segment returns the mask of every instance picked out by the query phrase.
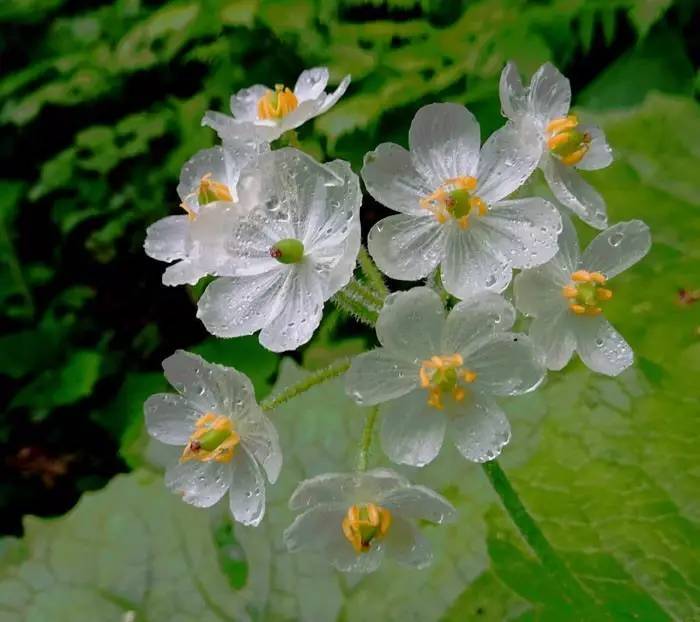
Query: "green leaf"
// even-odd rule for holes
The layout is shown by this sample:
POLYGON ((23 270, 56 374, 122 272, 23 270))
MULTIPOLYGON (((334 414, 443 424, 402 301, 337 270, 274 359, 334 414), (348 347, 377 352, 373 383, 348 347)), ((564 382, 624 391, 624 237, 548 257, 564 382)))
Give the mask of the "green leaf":
POLYGON ((161 477, 140 472, 119 476, 100 492, 86 494, 75 508, 63 518, 51 520, 25 518, 24 559, 20 564, 3 556, 0 568, 0 621, 5 622, 35 621, 68 622, 123 621, 130 614, 135 621, 164 622, 229 622, 248 619, 244 609, 244 597, 233 593, 219 567, 207 513, 188 506, 166 490, 161 477))

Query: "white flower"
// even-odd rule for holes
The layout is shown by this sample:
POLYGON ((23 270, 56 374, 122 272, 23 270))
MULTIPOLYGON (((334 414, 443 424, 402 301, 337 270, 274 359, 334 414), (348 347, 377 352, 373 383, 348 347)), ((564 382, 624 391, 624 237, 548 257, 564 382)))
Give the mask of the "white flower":
POLYGON ((223 147, 214 147, 200 151, 182 166, 177 192, 186 215, 164 217, 149 227, 144 245, 145 251, 150 257, 167 262, 175 262, 164 271, 163 280, 164 285, 194 284, 206 274, 215 274, 220 266, 226 259, 224 244, 232 224, 245 213, 237 200, 236 187, 240 173, 243 167, 270 148, 266 145, 226 142, 223 147))
POLYGON ((230 262, 221 271, 230 278, 220 278, 210 284, 199 302, 198 315, 212 334, 224 337, 245 336, 261 329, 260 342, 273 352, 295 349, 309 340, 320 321, 325 301, 346 284, 351 278, 360 244, 359 208, 361 201, 359 181, 346 162, 336 160, 323 166, 299 150, 286 148, 265 154, 243 172, 239 181, 240 202, 249 211, 249 216, 234 226, 228 251, 230 262))
POLYGON ((513 267, 531 267, 547 261, 556 251, 556 240, 560 227, 560 218, 556 208, 542 198, 503 200, 525 182, 536 166, 540 152, 536 146, 530 147, 518 132, 507 126, 494 133, 486 142, 480 152, 480 129, 473 115, 463 107, 455 104, 433 104, 421 108, 414 117, 409 132, 410 152, 392 143, 385 143, 366 155, 362 176, 369 192, 376 200, 401 214, 391 216, 374 225, 368 236, 369 250, 380 269, 393 279, 416 280, 425 277, 440 263, 443 284, 451 294, 463 298, 483 290, 502 292, 511 280, 513 267))
POLYGON ((346 76, 332 94, 324 92, 330 76, 326 67, 316 67, 302 72, 296 82, 293 91, 279 83, 274 89, 258 84, 239 91, 231 97, 230 106, 233 117, 216 112, 209 111, 205 115, 201 123, 216 130, 222 140, 240 139, 267 142, 277 139, 286 131, 297 128, 310 119, 324 113, 334 105, 345 92, 350 83, 350 75, 346 76))
POLYGON ((284 532, 284 541, 290 552, 305 550, 320 552, 340 571, 369 573, 377 569, 385 555, 403 564, 420 568, 427 566, 433 560, 430 545, 416 524, 417 520, 425 520, 435 523, 449 522, 455 519, 456 510, 445 498, 425 487, 411 484, 404 478, 389 469, 376 469, 366 472, 325 474, 303 481, 292 495, 289 504, 291 509, 303 511, 284 532))
POLYGON ((393 462, 423 467, 438 455, 447 427, 456 446, 466 459, 480 463, 495 458, 510 439, 510 425, 493 397, 523 394, 537 387, 545 373, 540 354, 528 337, 509 331, 515 321, 515 309, 498 294, 485 292, 457 304, 446 317, 439 295, 427 288, 420 287, 390 295, 379 315, 376 328, 381 347, 355 357, 346 376, 346 390, 353 399, 363 405, 380 404, 381 440, 385 452, 393 462))
POLYGON ((163 361, 165 376, 179 394, 166 393, 153 395, 146 402, 144 408, 147 428, 150 435, 163 443, 183 447, 181 459, 166 471, 165 481, 169 488, 182 495, 184 501, 198 507, 211 507, 229 491, 230 510, 236 520, 246 525, 256 525, 262 520, 265 510, 265 489, 264 470, 270 483, 274 483, 279 475, 282 459, 277 432, 256 402, 252 385, 247 377, 234 369, 208 363, 200 357, 183 351, 179 351, 163 361))
POLYGON ((607 281, 643 258, 650 249, 651 241, 649 229, 646 224, 638 220, 618 223, 602 232, 593 240, 581 257, 575 229, 567 218, 559 240, 560 252, 548 263, 535 269, 522 272, 516 277, 514 286, 516 305, 521 312, 534 317, 528 334, 545 354, 547 368, 554 370, 562 369, 569 361, 575 349, 589 369, 611 376, 619 374, 633 362, 633 352, 627 343, 602 315, 604 305, 614 294, 607 281))
POLYGON ((579 175, 575 169, 594 170, 606 167, 612 162, 612 154, 601 129, 597 126, 580 124, 575 114, 569 114, 571 91, 569 81, 551 64, 545 62, 533 76, 529 87, 524 89, 516 65, 510 61, 503 70, 500 80, 500 97, 503 114, 528 136, 536 135, 535 144, 539 146, 542 156, 539 164, 552 191, 558 200, 591 226, 603 230, 607 225, 606 206, 602 196, 579 175))

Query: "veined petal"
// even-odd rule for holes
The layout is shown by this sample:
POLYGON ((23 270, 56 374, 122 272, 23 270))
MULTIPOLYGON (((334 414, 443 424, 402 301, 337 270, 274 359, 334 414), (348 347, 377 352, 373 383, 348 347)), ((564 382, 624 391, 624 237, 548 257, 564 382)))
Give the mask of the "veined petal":
POLYGON ((207 275, 208 271, 203 268, 198 262, 186 259, 184 259, 167 267, 163 274, 162 281, 165 286, 176 286, 186 284, 194 285, 203 277, 207 275))
POLYGON ((157 221, 148 227, 144 244, 144 248, 147 255, 160 261, 171 262, 177 259, 181 259, 187 256, 189 243, 189 217, 184 216, 168 216, 157 221))
POLYGON ((174 492, 180 494, 186 503, 203 508, 210 507, 220 500, 229 488, 230 478, 230 465, 216 461, 205 462, 196 460, 192 460, 184 463, 178 462, 168 468, 165 475, 165 485, 174 492))
POLYGON ((279 138, 283 131, 283 129, 273 121, 266 121, 239 119, 214 111, 207 111, 202 119, 202 125, 213 128, 223 142, 238 140, 256 142, 269 142, 279 138))
POLYGON ((268 417, 257 406, 249 411, 249 415, 237 421, 237 430, 241 438, 241 443, 245 445, 254 458, 264 469, 271 484, 277 480, 282 466, 282 452, 280 446, 278 434, 276 429, 268 417))
POLYGON ((158 440, 166 444, 184 446, 188 441, 195 424, 201 413, 183 396, 170 393, 163 393, 150 396, 144 404, 145 422, 149 434, 158 440))
POLYGON ((401 357, 386 348, 379 348, 359 355, 354 358, 350 368, 345 376, 347 394, 359 404, 366 405, 373 405, 397 398, 409 392, 418 385, 418 364, 401 357))
POLYGON ((419 569, 425 568, 431 563, 433 558, 432 547, 417 526, 401 517, 392 520, 391 526, 383 542, 386 556, 391 558, 400 563, 419 569))
POLYGON ((338 535, 342 533, 342 522, 347 508, 334 504, 325 504, 325 503, 311 508, 297 516, 291 525, 284 530, 283 541, 289 552, 296 552, 305 550, 322 552, 332 545, 339 545, 338 535))
POLYGON ((318 99, 301 101, 297 107, 279 121, 278 127, 281 133, 297 128, 310 119, 318 115, 321 111, 322 102, 319 97, 318 99))
POLYGON ((218 146, 199 151, 182 166, 177 192, 183 204, 193 213, 197 213, 200 207, 199 200, 199 186, 203 177, 208 176, 213 181, 227 185, 228 179, 223 147, 218 146))
POLYGON ((533 320, 529 329, 529 336, 543 354, 546 368, 557 371, 563 369, 569 362, 576 347, 576 338, 572 328, 575 321, 567 307, 566 308, 544 312, 533 320))
POLYGON ((376 500, 380 505, 405 518, 425 520, 435 523, 451 522, 456 518, 457 512, 453 505, 446 500, 443 496, 424 486, 418 485, 406 485, 388 491, 376 500))
POLYGON ((584 364, 593 371, 610 376, 616 376, 632 364, 634 358, 633 351, 624 339, 610 324, 603 316, 582 317, 575 323, 574 328, 576 336, 576 348, 584 364))
POLYGON ((443 413, 427 405, 427 395, 425 391, 418 389, 402 397, 387 403, 381 407, 381 430, 380 434, 383 450, 393 462, 415 466, 424 466, 436 457, 442 445, 446 426, 446 421, 443 413))
POLYGON ((382 143, 374 151, 368 152, 365 156, 361 175, 369 193, 380 203, 398 212, 420 216, 425 216, 426 212, 420 205, 420 199, 429 195, 436 189, 416 169, 409 151, 393 143, 382 143))
POLYGON ((562 288, 570 282, 570 276, 574 270, 566 271, 554 270, 550 262, 542 266, 519 273, 514 280, 515 305, 523 313, 530 316, 539 316, 548 314, 554 311, 568 310, 568 302, 562 293, 562 288))
POLYGON ((402 214, 397 214, 383 219, 374 225, 368 234, 368 250, 380 269, 389 277, 401 280, 416 280, 426 277, 439 263, 443 250, 443 227, 431 216, 419 217, 402 214))
POLYGON ((341 529, 327 548, 326 555, 330 562, 339 570, 343 572, 359 573, 366 574, 376 571, 379 567, 384 557, 384 545, 380 539, 368 552, 362 553, 356 553, 349 542, 344 537, 341 529))
POLYGON ((474 176, 479 159, 480 129, 474 115, 461 105, 449 103, 435 103, 420 108, 414 117, 409 132, 409 142, 412 160, 416 168, 426 180, 432 181, 435 186, 431 192, 448 179, 464 176, 474 176))
POLYGON ((503 69, 500 77, 499 88, 501 107, 503 115, 508 118, 514 120, 527 113, 528 101, 527 92, 523 85, 517 66, 513 61, 509 61, 503 69))
POLYGON ((351 75, 346 75, 334 91, 326 95, 319 109, 318 114, 324 113, 337 103, 337 102, 345 93, 351 82, 351 75))
POLYGON ((295 95, 300 102, 306 100, 317 99, 324 91, 329 79, 329 70, 325 67, 317 67, 302 71, 297 80, 293 90, 295 95))
POLYGON ((257 526, 265 514, 265 484, 262 472, 256 461, 248 452, 244 446, 238 446, 235 451, 231 464, 230 479, 229 502, 231 512, 235 520, 245 525, 257 526))
POLYGON ((584 157, 579 163, 575 165, 577 169, 586 170, 596 170, 604 168, 608 166, 612 163, 613 159, 612 151, 606 140, 604 133, 598 126, 587 125, 581 127, 581 130, 589 134, 591 138, 588 151, 584 157))
POLYGON ((474 345, 472 351, 464 355, 465 366, 476 373, 475 387, 490 395, 518 395, 532 390, 537 387, 544 377, 545 370, 541 354, 528 336, 516 333, 499 333, 474 345))
POLYGON ((501 452, 503 447, 509 442, 511 433, 510 425, 504 412, 493 399, 483 396, 472 394, 466 405, 454 410, 453 415, 450 419, 450 432, 457 448, 467 460, 480 463, 495 459, 501 452))
POLYGON ((260 99, 272 90, 268 87, 262 84, 258 84, 240 90, 230 97, 230 108, 233 115, 236 119, 243 121, 255 121, 258 117, 257 106, 260 99))
POLYGON ((565 116, 569 111, 571 99, 571 87, 568 79, 563 76, 555 66, 548 62, 541 66, 532 78, 529 89, 529 107, 533 114, 546 121, 565 116))
POLYGON ((632 220, 615 224, 598 235, 589 245, 583 254, 581 262, 584 269, 601 272, 608 278, 612 278, 636 263, 646 255, 651 247, 651 237, 649 227, 641 220, 632 220))
POLYGON ((165 359, 162 363, 166 379, 180 394, 201 412, 218 411, 222 405, 219 387, 215 379, 208 373, 212 366, 199 356, 182 350, 177 350, 174 354, 165 359))
POLYGON ((595 228, 602 229, 607 226, 606 204, 602 196, 582 178, 575 168, 566 166, 550 155, 543 157, 540 164, 548 184, 558 201, 573 212, 586 223, 595 228))
POLYGON ((390 352, 407 361, 423 360, 440 353, 441 336, 445 318, 445 311, 439 295, 428 287, 417 287, 407 291, 390 294, 386 299, 377 322, 376 331, 380 343, 390 352))

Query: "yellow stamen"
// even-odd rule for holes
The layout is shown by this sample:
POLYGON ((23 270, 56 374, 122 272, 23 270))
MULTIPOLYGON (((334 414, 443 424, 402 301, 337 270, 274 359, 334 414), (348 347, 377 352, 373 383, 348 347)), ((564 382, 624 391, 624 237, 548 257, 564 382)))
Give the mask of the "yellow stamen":
POLYGON ((562 295, 569 300, 569 309, 576 315, 596 316, 602 313, 602 309, 599 305, 599 302, 610 300, 613 296, 612 290, 602 287, 607 281, 606 277, 600 272, 589 272, 585 270, 578 270, 571 274, 571 282, 562 288, 562 295))
POLYGON ((463 367, 464 363, 463 357, 459 354, 433 356, 429 359, 423 361, 419 370, 420 386, 428 391, 427 404, 439 410, 444 409, 443 397, 445 393, 451 395, 455 402, 460 402, 465 399, 467 392, 460 382, 473 383, 477 377, 476 373, 463 367))
POLYGON ((548 137, 546 143, 551 154, 567 166, 577 165, 585 156, 590 148, 592 138, 588 132, 582 132, 579 128, 579 123, 576 115, 568 115, 568 116, 555 119, 548 123, 546 130, 548 137))
POLYGON ((592 279, 590 273, 584 270, 580 270, 575 272, 571 275, 571 279, 576 282, 588 282, 592 279))
POLYGON ((353 505, 349 507, 341 525, 344 536, 351 544, 357 553, 364 553, 370 551, 372 542, 385 536, 389 529, 392 521, 392 517, 390 511, 373 503, 358 505, 353 505))
POLYGON ((257 112, 259 120, 278 120, 290 113, 298 107, 298 101, 293 91, 281 84, 277 84, 274 91, 268 90, 259 100, 257 104, 257 112))
POLYGON ((194 198, 199 206, 203 206, 209 203, 217 201, 234 201, 228 186, 223 183, 212 180, 212 173, 207 173, 201 177, 197 190, 189 194, 180 205, 187 213, 190 220, 195 220, 197 216, 197 212, 192 210, 186 203, 194 198))
POLYGON ((419 203, 421 207, 432 213, 440 224, 446 224, 450 219, 454 219, 461 230, 469 229, 471 216, 484 216, 488 211, 487 205, 480 197, 471 195, 477 186, 477 178, 467 176, 446 179, 432 194, 421 199, 419 203))
POLYGON ((596 295, 599 300, 604 301, 609 300, 613 297, 613 293, 610 289, 604 288, 598 288, 596 291, 596 295))
POLYGON ((232 421, 227 417, 209 412, 199 418, 195 425, 195 430, 190 437, 179 462, 186 462, 190 460, 198 460, 204 462, 215 461, 225 463, 230 462, 233 457, 235 447, 240 443, 240 437, 234 429, 232 421))

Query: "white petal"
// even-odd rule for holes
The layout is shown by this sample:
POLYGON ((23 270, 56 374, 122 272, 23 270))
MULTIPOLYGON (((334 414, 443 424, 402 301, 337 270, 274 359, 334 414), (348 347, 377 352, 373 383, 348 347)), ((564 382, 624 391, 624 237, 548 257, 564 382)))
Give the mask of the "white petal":
POLYGON ((214 111, 207 111, 202 119, 202 125, 210 127, 215 130, 222 141, 225 142, 236 140, 259 142, 269 142, 279 138, 284 129, 273 121, 259 121, 255 120, 239 119, 214 111))
POLYGON ((529 88, 529 103, 530 109, 536 116, 548 121, 557 118, 565 116, 569 111, 571 99, 571 89, 569 81, 550 63, 544 63, 533 76, 529 88))
POLYGON ((187 256, 189 235, 189 217, 184 216, 169 216, 159 220, 148 227, 144 247, 146 254, 151 257, 161 261, 170 262, 187 256))
POLYGON ((181 495, 186 503, 203 508, 210 507, 220 500, 229 488, 230 478, 230 465, 215 461, 205 462, 193 460, 182 463, 178 462, 168 468, 165 475, 165 483, 168 488, 181 495))
POLYGON ((186 284, 194 285, 203 277, 207 275, 208 271, 203 268, 198 262, 186 259, 177 262, 167 267, 163 274, 162 281, 165 286, 176 286, 186 284))
POLYGON ((221 405, 221 398, 217 384, 208 375, 211 365, 199 356, 182 350, 179 350, 162 362, 165 376, 169 383, 186 399, 201 412, 217 412, 221 405))
POLYGON ((490 205, 506 197, 516 190, 529 178, 536 168, 541 155, 541 145, 532 128, 526 124, 513 125, 509 123, 492 134, 482 148, 477 174, 478 183, 475 194, 490 205))
POLYGON ((381 406, 381 442, 384 451, 393 462, 415 466, 423 466, 434 460, 442 446, 446 424, 445 417, 443 413, 427 405, 427 393, 419 389, 381 406))
POLYGON ((197 213, 200 207, 198 196, 201 179, 208 174, 214 182, 227 184, 228 180, 224 152, 222 147, 217 146, 199 151, 182 166, 177 192, 181 200, 193 213, 197 213))
POLYGON ((512 266, 518 268, 529 268, 545 263, 556 254, 558 247, 558 236, 562 227, 560 214, 552 204, 542 198, 527 198, 500 202, 493 205, 486 215, 478 219, 474 226, 485 229, 493 248, 498 250, 501 255, 507 257, 512 266))
POLYGON ((277 431, 268 417, 264 415, 259 408, 254 408, 249 411, 249 415, 237 421, 237 430, 241 437, 241 441, 257 461, 265 470, 270 483, 274 483, 278 478, 282 464, 282 455, 277 431))
POLYGON ((207 288, 198 303, 197 315, 210 333, 220 337, 233 337, 252 334, 269 323, 278 312, 278 295, 286 277, 286 272, 280 268, 273 271, 258 275, 216 279, 207 288))
POLYGON ((548 184, 558 201, 573 212, 585 222, 594 228, 602 229, 607 226, 606 204, 602 196, 582 178, 575 168, 566 166, 550 155, 548 155, 541 160, 541 166, 548 184))
POLYGON ((499 88, 501 107, 503 115, 510 119, 515 119, 527 113, 527 92, 523 86, 519 72, 516 65, 513 61, 509 61, 503 69, 500 77, 499 88))
POLYGON ((242 89, 230 97, 230 106, 232 114, 236 119, 246 121, 253 121, 257 119, 257 104, 262 97, 272 90, 268 87, 262 84, 258 84, 247 88, 242 89))
POLYGON ((419 569, 429 566, 433 559, 432 547, 416 525, 400 517, 393 520, 388 532, 384 538, 383 543, 386 556, 391 558, 400 563, 419 569))
POLYGON ((317 67, 302 71, 297 80, 293 90, 295 95, 299 101, 313 99, 317 99, 324 91, 329 79, 329 73, 327 67, 317 67))
POLYGON ((376 540, 369 552, 356 553, 351 545, 344 537, 341 530, 341 532, 326 550, 326 554, 330 562, 339 570, 343 572, 362 573, 364 574, 376 571, 379 567, 384 557, 384 548, 381 540, 376 540))
POLYGON ((585 269, 602 272, 607 278, 612 278, 636 263, 647 254, 651 247, 651 237, 649 228, 643 221, 637 220, 618 223, 603 231, 589 244, 582 257, 582 265, 585 269))
POLYGON ((575 165, 577 169, 588 170, 596 170, 604 168, 610 165, 613 160, 613 156, 612 151, 606 140, 604 133, 599 127, 587 125, 580 128, 591 136, 591 142, 588 151, 583 159, 579 163, 575 165))
POLYGON ((298 264, 294 264, 287 275, 285 283, 281 285, 275 315, 263 328, 260 334, 260 343, 271 351, 278 352, 295 349, 309 341, 320 322, 324 304, 322 284, 311 262, 302 261, 298 264))
POLYGON ((537 347, 542 351, 546 368, 557 371, 563 369, 569 362, 576 347, 576 338, 572 329, 572 324, 571 312, 566 308, 543 313, 532 321, 529 330, 529 335, 537 347))
POLYGON ((545 370, 541 354, 529 337, 516 333, 499 333, 474 345, 474 349, 464 355, 465 366, 476 373, 476 384, 483 392, 493 395, 518 395, 529 391, 537 387, 544 377, 545 370))
POLYGON ((171 393, 151 395, 146 401, 144 405, 145 422, 149 434, 161 442, 171 445, 179 445, 184 446, 188 441, 197 420, 202 413, 195 408, 185 397, 171 393))
POLYGON ((426 212, 420 205, 420 199, 430 195, 436 188, 416 170, 409 151, 393 143, 382 143, 374 151, 368 152, 365 156, 361 175, 368 191, 376 201, 395 211, 418 216, 425 216, 426 212))
POLYGON ((483 397, 472 395, 466 411, 462 410, 457 417, 457 411, 450 420, 451 433, 455 444, 462 455, 468 460, 480 463, 495 459, 501 452, 502 448, 510 441, 510 425, 506 416, 494 400, 483 397))
POLYGON ((582 317, 575 323, 576 343, 576 349, 585 365, 595 372, 615 377, 632 364, 634 358, 633 351, 624 339, 610 324, 606 319, 601 316, 594 317, 582 317))
POLYGON ((417 287, 407 291, 390 294, 386 299, 377 321, 376 332, 380 343, 389 351, 409 361, 426 359, 440 353, 441 336, 445 318, 445 311, 439 295, 428 287, 417 287))
POLYGON ((346 509, 336 505, 322 504, 311 508, 297 516, 291 525, 284 530, 283 541, 288 551, 292 553, 302 551, 323 551, 330 546, 338 543, 338 533, 342 533, 342 523, 346 509))
POLYGON ((523 313, 530 316, 541 316, 555 311, 566 310, 568 306, 567 300, 562 293, 562 288, 570 282, 570 275, 574 270, 565 272, 553 269, 551 261, 549 263, 534 269, 523 271, 514 278, 514 286, 515 302, 518 309, 523 313))
POLYGON ((401 357, 386 348, 379 348, 359 355, 354 358, 351 366, 345 376, 347 394, 359 404, 364 405, 372 405, 391 400, 406 394, 416 387, 418 383, 418 365, 401 357))
POLYGON ((443 333, 441 353, 461 353, 469 350, 471 344, 500 331, 508 331, 512 326, 516 317, 515 309, 503 296, 487 291, 464 300, 456 305, 449 313, 443 333))
POLYGON ((484 229, 475 226, 463 231, 456 226, 450 226, 443 260, 441 266, 442 281, 447 291, 457 297, 463 299, 486 290, 494 292, 501 292, 508 286, 512 275, 511 263, 495 249, 493 249, 484 229))
POLYGON ((443 496, 424 486, 416 485, 410 485, 394 488, 378 498, 376 503, 405 518, 424 520, 439 524, 445 522, 452 522, 456 517, 456 509, 443 496))
POLYGON ((337 102, 344 94, 349 86, 351 81, 351 75, 346 75, 333 93, 327 94, 319 109, 318 114, 324 113, 337 103, 337 102))
POLYGON ((231 512, 235 520, 245 525, 257 526, 264 516, 265 508, 265 484, 262 472, 256 461, 243 446, 237 446, 231 464, 231 474, 229 496, 229 503, 231 512))
POLYGON ((480 129, 474 115, 461 105, 449 103, 438 103, 425 106, 419 109, 412 121, 409 132, 409 142, 412 159, 417 170, 428 180, 434 182, 436 187, 448 179, 464 176, 474 176, 479 159, 480 129))
POLYGON ((278 126, 282 133, 300 126, 312 118, 320 114, 323 102, 320 97, 319 99, 302 101, 299 104, 294 110, 283 117, 280 121, 278 126))
POLYGON ((368 237, 368 250, 382 272, 392 278, 403 280, 416 280, 426 277, 439 263, 443 250, 443 228, 432 216, 420 217, 398 214, 377 222, 370 231, 368 237))

